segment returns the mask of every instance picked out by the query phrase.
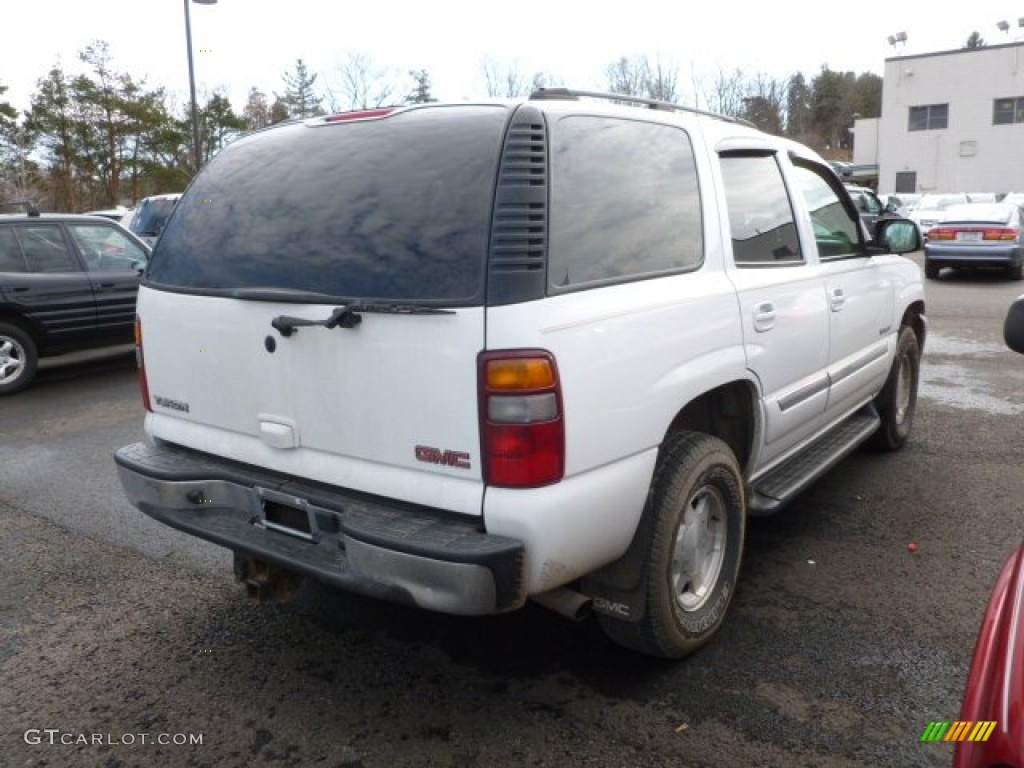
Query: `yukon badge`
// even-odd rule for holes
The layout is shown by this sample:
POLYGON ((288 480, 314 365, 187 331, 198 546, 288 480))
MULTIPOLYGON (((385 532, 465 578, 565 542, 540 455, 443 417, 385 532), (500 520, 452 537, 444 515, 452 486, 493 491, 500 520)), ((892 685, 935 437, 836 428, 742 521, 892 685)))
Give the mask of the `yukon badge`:
POLYGON ((416 459, 422 462, 452 467, 462 469, 471 469, 470 457, 470 453, 448 450, 444 450, 433 447, 418 445, 414 449, 416 459))
POLYGON ((181 412, 188 413, 190 409, 188 403, 175 400, 154 394, 154 400, 158 406, 181 412))

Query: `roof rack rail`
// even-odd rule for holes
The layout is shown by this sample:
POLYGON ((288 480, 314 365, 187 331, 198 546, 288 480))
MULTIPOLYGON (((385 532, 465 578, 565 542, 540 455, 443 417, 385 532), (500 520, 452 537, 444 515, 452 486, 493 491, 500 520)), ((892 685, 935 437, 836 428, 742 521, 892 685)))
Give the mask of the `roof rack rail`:
POLYGON ((32 202, 28 200, 12 200, 0 203, 3 206, 19 206, 23 207, 28 215, 32 217, 36 217, 40 216, 40 212, 32 202))
POLYGON ((557 88, 539 88, 531 93, 529 100, 575 100, 581 97, 600 99, 642 105, 655 109, 686 112, 752 127, 756 127, 753 123, 747 120, 670 102, 618 93, 578 90, 559 87, 557 88))

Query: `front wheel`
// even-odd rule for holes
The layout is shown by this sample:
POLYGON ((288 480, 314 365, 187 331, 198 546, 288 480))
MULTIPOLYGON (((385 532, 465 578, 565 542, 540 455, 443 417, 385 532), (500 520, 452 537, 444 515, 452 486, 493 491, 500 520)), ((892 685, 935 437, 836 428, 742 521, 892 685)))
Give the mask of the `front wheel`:
POLYGON ((722 623, 735 590, 745 535, 745 506, 742 476, 733 453, 722 440, 708 435, 684 432, 668 435, 659 457, 644 514, 651 517, 652 531, 646 555, 646 609, 641 620, 629 622, 604 615, 599 616, 604 631, 615 642, 648 655, 676 659, 695 651, 712 637, 722 623))
POLYGON ((0 323, 0 396, 14 393, 28 385, 35 376, 38 360, 36 346, 31 336, 19 327, 9 323, 0 323))
POLYGON ((904 444, 910 433, 916 406, 921 353, 917 335, 910 326, 903 325, 898 335, 896 355, 888 378, 882 390, 874 401, 881 420, 881 425, 871 439, 873 447, 888 451, 897 450, 904 444))

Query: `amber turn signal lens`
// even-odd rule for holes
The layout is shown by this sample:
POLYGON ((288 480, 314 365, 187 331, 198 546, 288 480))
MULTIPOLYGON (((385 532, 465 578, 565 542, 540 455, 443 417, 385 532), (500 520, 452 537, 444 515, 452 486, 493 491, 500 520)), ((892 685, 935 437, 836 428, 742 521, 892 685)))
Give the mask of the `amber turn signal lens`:
POLYGON ((486 383, 488 388, 494 390, 529 390, 546 388, 553 386, 555 379, 554 372, 549 360, 542 358, 509 358, 504 359, 487 361, 486 383))

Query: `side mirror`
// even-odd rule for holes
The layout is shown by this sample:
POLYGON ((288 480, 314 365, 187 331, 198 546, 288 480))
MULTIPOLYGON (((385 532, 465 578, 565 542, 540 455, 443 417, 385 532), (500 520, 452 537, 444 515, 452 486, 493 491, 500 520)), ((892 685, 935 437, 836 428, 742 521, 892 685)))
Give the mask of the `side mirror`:
POLYGON ((1019 353, 1024 353, 1024 295, 1015 300, 1010 306, 1004 324, 1004 340, 1008 348, 1019 353))
POLYGON ((887 252, 899 254, 912 252, 921 249, 922 245, 921 235, 916 224, 908 219, 895 218, 891 219, 881 219, 876 222, 873 241, 887 252))

